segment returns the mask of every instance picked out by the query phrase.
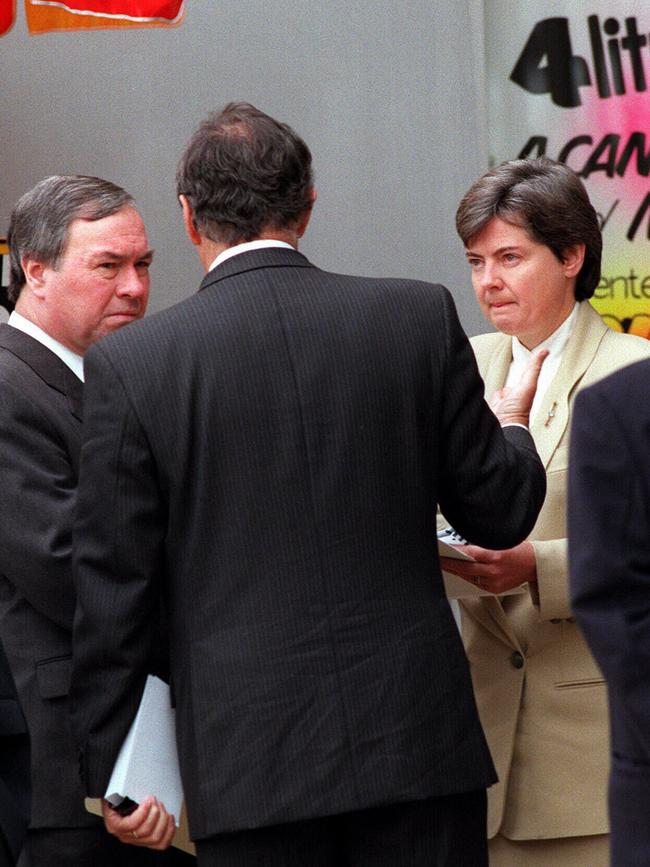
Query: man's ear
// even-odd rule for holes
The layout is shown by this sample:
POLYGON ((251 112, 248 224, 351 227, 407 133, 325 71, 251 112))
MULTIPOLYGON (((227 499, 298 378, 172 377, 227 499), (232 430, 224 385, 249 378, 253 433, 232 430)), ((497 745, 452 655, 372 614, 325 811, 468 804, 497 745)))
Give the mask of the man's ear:
POLYGON ((569 278, 577 277, 581 269, 584 262, 586 250, 586 245, 583 243, 568 247, 564 250, 562 256, 562 261, 564 268, 565 276, 569 278))
POLYGON ((26 288, 39 298, 43 298, 45 293, 45 273, 47 266, 43 263, 25 256, 21 260, 21 266, 25 275, 26 288))
POLYGON ((310 220, 315 203, 317 199, 317 191, 313 186, 310 191, 310 203, 308 207, 299 218, 296 225, 296 229, 297 237, 300 238, 304 235, 310 220))
POLYGON ((179 199, 182 209, 184 227, 187 235, 190 241, 193 245, 198 246, 201 244, 201 237, 198 231, 194 218, 192 209, 186 197, 183 194, 179 195, 179 199))

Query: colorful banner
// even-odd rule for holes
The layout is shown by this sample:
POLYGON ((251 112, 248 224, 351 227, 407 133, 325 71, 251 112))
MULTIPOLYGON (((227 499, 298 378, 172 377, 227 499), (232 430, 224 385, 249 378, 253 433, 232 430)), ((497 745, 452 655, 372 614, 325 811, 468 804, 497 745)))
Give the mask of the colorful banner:
POLYGON ((66 30, 81 30, 128 27, 164 27, 175 26, 182 21, 184 14, 184 0, 25 0, 25 8, 28 30, 32 34, 66 30))
POLYGON ((178 18, 182 5, 182 0, 31 0, 31 4, 35 6, 54 7, 82 15, 87 15, 122 18, 135 21, 160 21, 166 23, 174 23, 178 18))
POLYGON ((631 0, 589 0, 580 4, 566 0, 545 0, 544 4, 506 0, 485 0, 485 13, 490 161, 493 165, 512 158, 546 155, 566 163, 581 176, 602 222, 604 243, 603 275, 592 302, 611 327, 650 338, 650 12, 650 3, 631 0))
POLYGON ((15 18, 15 0, 0 0, 0 36, 1 36, 8 32, 13 25, 15 18))

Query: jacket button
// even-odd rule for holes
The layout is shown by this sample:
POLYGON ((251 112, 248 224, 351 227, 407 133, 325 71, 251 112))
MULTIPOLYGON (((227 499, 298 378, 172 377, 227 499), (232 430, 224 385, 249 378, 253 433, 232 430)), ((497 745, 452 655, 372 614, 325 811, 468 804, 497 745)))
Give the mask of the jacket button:
POLYGON ((521 669, 524 665, 524 657, 520 652, 516 651, 512 653, 510 660, 512 665, 517 669, 521 669))

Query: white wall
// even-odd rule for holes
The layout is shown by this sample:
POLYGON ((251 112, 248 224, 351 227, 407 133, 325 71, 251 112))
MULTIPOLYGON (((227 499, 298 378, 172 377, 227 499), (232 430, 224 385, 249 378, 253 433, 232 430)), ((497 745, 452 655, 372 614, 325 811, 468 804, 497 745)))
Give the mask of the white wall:
POLYGON ((231 99, 245 99, 294 126, 313 150, 319 201, 302 249, 317 265, 349 273, 396 274, 447 283, 455 296, 463 322, 470 333, 486 329, 472 296, 468 270, 452 224, 456 206, 465 189, 487 166, 483 85, 482 0, 271 0, 186 0, 187 16, 180 28, 28 35, 20 2, 16 27, 0 40, 0 232, 5 231, 12 205, 23 192, 47 174, 73 172, 96 174, 117 182, 136 196, 155 250, 152 309, 160 309, 191 293, 202 276, 197 258, 183 236, 174 190, 175 165, 184 143, 203 116, 231 99))

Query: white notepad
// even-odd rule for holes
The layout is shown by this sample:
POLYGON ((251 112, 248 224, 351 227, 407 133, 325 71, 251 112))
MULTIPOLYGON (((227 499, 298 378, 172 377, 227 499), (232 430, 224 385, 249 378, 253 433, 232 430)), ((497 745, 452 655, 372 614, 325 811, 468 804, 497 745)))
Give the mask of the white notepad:
POLYGON ((171 706, 169 685, 149 674, 136 716, 120 750, 105 795, 106 800, 116 806, 126 797, 140 804, 148 795, 154 795, 162 802, 169 813, 174 815, 177 827, 180 819, 183 796, 176 744, 175 727, 175 711, 171 706))

